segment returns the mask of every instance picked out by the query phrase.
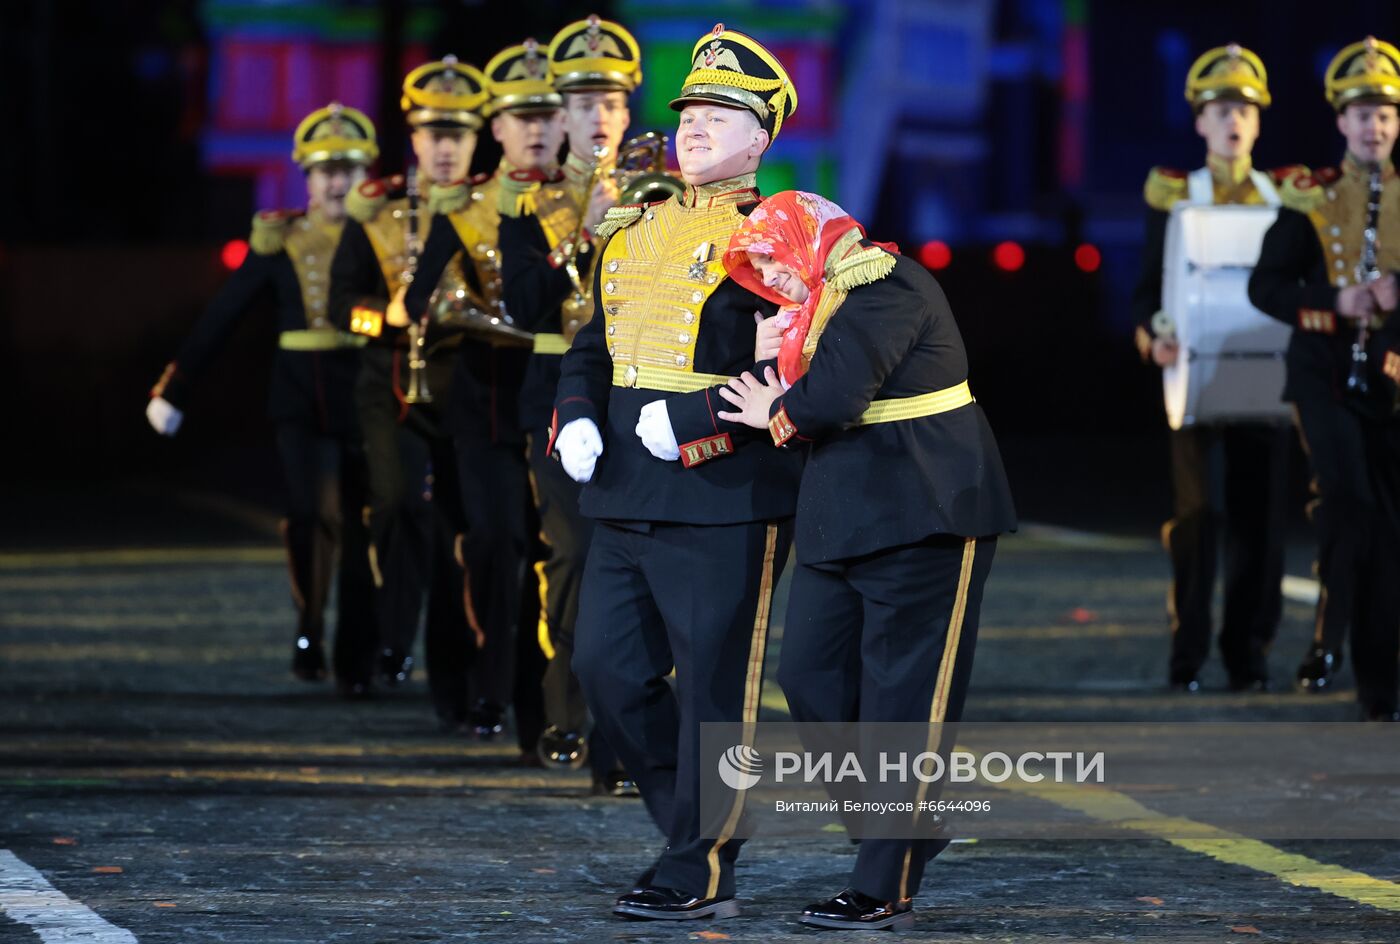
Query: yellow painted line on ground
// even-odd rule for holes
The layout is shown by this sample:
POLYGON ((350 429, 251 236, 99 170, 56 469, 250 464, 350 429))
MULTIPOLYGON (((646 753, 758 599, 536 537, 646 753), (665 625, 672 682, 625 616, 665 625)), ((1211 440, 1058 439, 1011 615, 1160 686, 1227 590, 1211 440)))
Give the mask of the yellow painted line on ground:
POLYGON ((246 661, 251 662, 285 658, 291 647, 252 646, 230 647, 170 646, 144 646, 116 642, 78 645, 56 642, 0 644, 0 662, 21 663, 72 663, 87 660, 141 664, 209 664, 246 661))
POLYGON ((998 789, 1032 796, 1066 809, 1074 810, 1096 820, 1129 829, 1216 860, 1270 874, 1291 885, 1313 889, 1389 911, 1400 911, 1400 884, 1332 864, 1323 863, 1223 829, 1189 819, 1164 815, 1115 790, 1072 784, 1006 782, 985 784, 998 789))
POLYGON ((69 567, 252 563, 257 564, 281 564, 285 562, 285 551, 276 547, 173 547, 169 548, 123 548, 0 553, 0 570, 34 570, 69 567))
POLYGON ((180 754, 201 756, 222 755, 307 759, 342 758, 390 758, 423 757, 477 760, 488 757, 508 758, 515 756, 515 751, 487 744, 404 742, 373 744, 283 743, 253 741, 145 740, 90 738, 25 738, 0 738, 0 757, 36 752, 47 754, 82 754, 108 752, 139 756, 180 754))

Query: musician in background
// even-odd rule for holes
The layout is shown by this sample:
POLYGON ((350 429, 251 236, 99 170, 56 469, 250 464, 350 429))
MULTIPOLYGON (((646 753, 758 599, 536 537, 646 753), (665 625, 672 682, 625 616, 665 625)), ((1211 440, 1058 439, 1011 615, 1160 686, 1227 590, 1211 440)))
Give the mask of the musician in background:
MULTIPOLYGON (((472 672, 491 688, 481 688, 470 708, 469 723, 478 737, 491 738, 502 732, 506 708, 515 704, 516 732, 524 757, 533 762, 544 716, 540 683, 546 660, 535 642, 540 602, 532 562, 540 558, 524 436, 518 417, 518 395, 529 356, 528 335, 466 331, 460 338, 454 385, 462 402, 449 427, 457 460, 466 530, 459 549, 483 638, 472 672)), ((416 281, 405 294, 402 317, 420 318, 429 305, 433 279, 454 258, 466 259, 479 274, 496 318, 513 322, 503 301, 498 244, 501 200, 514 199, 504 181, 512 174, 554 176, 563 139, 561 99, 550 82, 546 52, 533 39, 500 51, 485 67, 491 133, 504 149, 495 173, 432 188, 435 212, 416 281)))
POLYGON ((287 515, 281 524, 298 621, 291 670, 300 679, 315 681, 325 678, 324 609, 339 550, 338 621, 333 658, 335 678, 342 694, 355 698, 369 694, 375 637, 370 608, 372 585, 361 511, 365 497, 365 460, 353 400, 353 386, 360 360, 352 338, 331 328, 327 315, 328 269, 345 220, 345 198, 378 156, 374 126, 362 112, 333 103, 304 118, 295 133, 292 157, 306 174, 308 204, 305 211, 267 210, 254 216, 247 257, 210 304, 151 392, 146 415, 156 432, 171 437, 178 431, 191 384, 214 358, 238 323, 266 295, 275 301, 280 334, 268 400, 287 489, 287 515))
MULTIPOLYGON (((1199 672, 1209 656, 1212 633, 1211 607, 1217 567, 1217 550, 1222 529, 1225 541, 1224 611, 1219 643, 1232 691, 1262 691, 1268 687, 1268 651, 1281 617, 1289 430, 1286 425, 1261 421, 1188 426, 1169 432, 1175 515, 1163 528, 1163 542, 1170 555, 1173 577, 1167 603, 1172 632, 1168 679, 1173 690, 1192 692, 1199 690, 1199 672), (1219 501, 1210 471, 1223 459, 1223 504, 1219 501)), ((1253 52, 1233 44, 1208 51, 1197 59, 1188 73, 1185 94, 1196 114, 1196 129, 1207 145, 1206 166, 1190 173, 1154 166, 1144 188, 1149 211, 1142 269, 1133 297, 1137 344, 1143 359, 1163 368, 1173 365, 1180 354, 1169 318, 1162 311, 1162 278, 1166 228, 1172 208, 1180 203, 1280 205, 1282 185, 1307 169, 1297 165, 1263 173, 1252 166, 1251 152, 1260 131, 1260 112, 1271 103, 1264 66, 1253 52)))
POLYGON ((561 360, 578 329, 593 316, 592 277, 597 254, 593 233, 619 195, 612 171, 630 118, 628 96, 642 80, 640 50, 633 36, 622 25, 593 16, 562 27, 548 46, 549 67, 555 89, 561 94, 568 151, 563 167, 550 177, 543 171, 516 171, 502 182, 500 241, 505 302, 517 325, 535 333, 533 347, 519 395, 519 423, 525 433, 537 511, 548 550, 538 568, 543 600, 537 634, 550 661, 544 675, 543 700, 547 725, 538 744, 543 761, 556 765, 591 764, 595 793, 636 793, 600 732, 589 740, 587 707, 571 666, 578 595, 593 523, 578 512, 579 487, 545 451, 561 360))
POLYGON ((1296 676, 1299 686, 1310 691, 1330 691, 1341 660, 1343 640, 1350 626, 1357 693, 1364 718, 1397 721, 1397 654, 1400 650, 1400 352, 1397 275, 1400 270, 1400 184, 1391 157, 1400 127, 1400 49, 1370 37, 1340 50, 1325 73, 1326 96, 1338 113, 1337 126, 1347 143, 1341 166, 1324 168, 1291 184, 1297 198, 1295 209, 1284 209, 1268 232, 1248 290, 1253 305, 1294 328, 1287 354, 1286 400, 1292 402, 1313 475, 1321 589, 1313 642, 1296 676))
POLYGON ((481 71, 450 56, 416 68, 405 78, 401 103, 412 131, 411 140, 417 164, 411 196, 402 177, 370 180, 354 190, 346 202, 350 217, 337 247, 331 273, 331 311, 338 324, 369 339, 355 392, 369 461, 370 499, 368 509, 380 644, 380 673, 390 685, 408 680, 413 666, 411 654, 424 592, 428 594, 425 649, 431 697, 443 728, 454 729, 465 720, 468 705, 467 666, 480 635, 466 605, 463 572, 453 552, 465 527, 457 485, 456 460, 446 422, 455 405, 452 383, 453 350, 435 343, 425 345, 423 368, 411 370, 407 333, 386 316, 392 300, 401 300, 409 282, 437 289, 442 300, 480 291, 475 272, 456 258, 429 279, 416 280, 416 259, 433 214, 418 192, 436 182, 445 184, 466 177, 487 96, 481 71))

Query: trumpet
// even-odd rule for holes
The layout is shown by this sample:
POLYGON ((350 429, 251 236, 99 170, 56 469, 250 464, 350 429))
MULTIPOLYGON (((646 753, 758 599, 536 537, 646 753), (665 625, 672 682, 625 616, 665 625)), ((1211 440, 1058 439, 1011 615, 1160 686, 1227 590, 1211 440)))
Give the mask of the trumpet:
MULTIPOLYGON (((421 318, 410 322, 407 331, 409 343, 408 360, 409 376, 407 389, 404 394, 404 402, 410 404, 431 403, 433 398, 427 382, 425 349, 427 331, 430 314, 426 311, 421 318)), ((419 253, 421 251, 418 214, 419 196, 416 167, 408 167, 406 181, 408 205, 405 240, 405 265, 400 284, 405 288, 412 284, 415 276, 419 253)))

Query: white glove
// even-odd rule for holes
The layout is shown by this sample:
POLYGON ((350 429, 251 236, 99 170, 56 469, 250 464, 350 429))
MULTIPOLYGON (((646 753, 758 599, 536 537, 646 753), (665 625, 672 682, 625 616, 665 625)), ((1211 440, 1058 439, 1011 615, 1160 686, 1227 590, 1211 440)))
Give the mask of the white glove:
POLYGON ((571 420, 560 431, 554 444, 565 472, 577 483, 586 483, 592 478, 597 460, 603 450, 603 444, 599 430, 593 420, 585 418, 571 420))
POLYGON ((664 461, 674 461, 680 458, 680 450, 669 417, 667 405, 664 400, 657 400, 644 405, 641 409, 635 431, 648 451, 655 457, 664 461))
POLYGON ((183 420, 183 412, 161 397, 154 397, 149 400, 146 410, 147 419, 154 431, 163 436, 175 436, 183 420))

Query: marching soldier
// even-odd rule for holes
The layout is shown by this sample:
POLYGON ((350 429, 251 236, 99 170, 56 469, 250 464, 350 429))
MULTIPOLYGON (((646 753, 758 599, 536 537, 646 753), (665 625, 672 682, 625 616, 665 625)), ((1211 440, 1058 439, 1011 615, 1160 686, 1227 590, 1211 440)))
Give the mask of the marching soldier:
POLYGON ((489 317, 463 320, 454 384, 459 405, 451 424, 467 530, 459 550, 484 641, 472 671, 483 681, 471 708, 471 723, 479 737, 493 737, 502 731, 506 707, 515 702, 517 734, 522 749, 533 759, 541 726, 540 685, 543 657, 535 643, 539 591, 532 592, 536 537, 524 439, 516 407, 529 351, 529 335, 517 329, 502 301, 498 231, 502 203, 513 206, 518 194, 538 175, 553 176, 562 142, 561 98, 551 87, 546 53, 532 39, 498 52, 485 68, 491 131, 503 149, 503 159, 495 174, 433 187, 434 216, 417 278, 404 297, 404 315, 419 318, 428 306, 434 276, 457 257, 468 263, 483 291, 489 317), (523 638, 518 631, 528 613, 529 632, 523 638))
MULTIPOLYGON (((1225 535, 1224 611, 1219 643, 1232 691, 1262 691, 1268 687, 1267 655, 1281 617, 1289 428, 1284 424, 1244 422, 1184 427, 1169 433, 1175 515, 1163 528, 1163 541, 1171 557, 1173 579, 1167 602, 1172 632, 1168 677, 1173 690, 1193 692, 1199 689, 1198 674, 1209 655, 1212 632, 1211 610, 1220 533, 1225 535), (1224 506, 1213 494, 1210 471, 1214 454, 1224 454, 1224 506)), ((1138 347, 1145 360, 1164 368, 1175 364, 1179 351, 1168 316, 1162 312, 1162 280, 1165 233, 1172 208, 1180 203, 1279 205, 1289 180, 1307 171, 1296 165, 1266 172, 1252 167, 1251 152, 1260 130, 1260 114, 1271 102, 1264 65, 1252 51, 1233 44, 1209 50, 1198 58, 1188 72, 1185 95, 1196 114, 1196 129, 1207 145, 1206 166, 1189 173, 1161 167, 1152 168, 1144 189, 1149 212, 1141 274, 1133 298, 1138 347)))
MULTIPOLYGON (((946 297, 925 268, 897 254, 895 246, 865 241, 862 227, 838 206, 815 194, 788 191, 768 198, 752 212, 727 246, 725 263, 731 278, 783 307, 777 323, 787 322, 778 351, 762 382, 747 372, 718 393, 734 407, 717 415, 768 432, 776 446, 808 453, 796 517, 797 566, 790 592, 778 677, 795 721, 828 725, 855 722, 928 722, 929 732, 907 746, 912 754, 940 746, 938 724, 959 721, 971 668, 983 593, 1000 533, 1015 528, 1015 513, 994 435, 968 387, 966 354, 946 297)), ((947 847, 943 839, 865 837, 846 890, 803 911, 802 922, 822 928, 877 929, 908 926, 926 863, 947 847)), ((928 799, 927 787, 911 785, 895 797, 918 804, 928 799)), ((803 747, 816 755, 820 750, 808 731, 803 747)), ((926 831, 915 818, 910 832, 926 831)))
POLYGON ((288 508, 281 529, 288 555, 292 597, 299 616, 291 670, 309 682, 325 678, 324 609, 339 546, 338 623, 333 656, 334 672, 341 692, 349 697, 368 694, 373 662, 374 629, 369 607, 372 586, 362 514, 366 488, 365 460, 353 400, 353 385, 360 361, 354 338, 333 329, 328 321, 328 275, 331 258, 345 222, 345 197, 379 155, 373 125, 360 111, 334 103, 309 115, 296 129, 292 157, 305 171, 309 201, 305 211, 263 211, 254 217, 248 256, 211 303, 153 389, 146 413, 155 431, 171 437, 179 430, 190 386, 213 359, 238 322, 264 295, 274 298, 281 335, 273 366, 269 405, 288 492, 288 508))
POLYGON ((1329 689, 1340 663, 1343 639, 1350 628, 1358 697, 1364 718, 1397 720, 1397 652, 1400 648, 1400 456, 1400 318, 1396 317, 1400 263, 1400 186, 1391 157, 1400 125, 1400 49, 1371 37, 1341 49, 1326 71, 1325 89, 1347 147, 1340 167, 1325 168, 1293 182, 1297 209, 1283 209, 1264 239, 1260 260, 1250 280, 1250 299, 1256 307, 1294 327, 1288 350, 1285 400, 1291 401, 1313 474, 1321 592, 1312 647, 1297 672, 1298 686, 1315 692, 1329 689))
POLYGON ((634 791, 602 737, 586 738, 587 706, 570 666, 580 584, 593 524, 578 511, 579 487, 545 451, 560 362, 576 332, 593 315, 592 272, 597 256, 593 234, 619 193, 611 171, 630 119, 628 96, 642 79, 638 43, 622 25, 593 16, 561 28, 550 44, 547 57, 555 89, 561 93, 568 153, 560 174, 542 181, 525 172, 510 188, 520 192, 501 206, 500 239, 505 301, 517 324, 535 334, 520 394, 519 421, 526 438, 537 509, 549 553, 539 567, 544 603, 539 633, 550 659, 544 677, 544 707, 547 724, 538 748, 544 761, 562 766, 590 761, 596 792, 634 791))
POLYGON ((721 257, 731 235, 758 200, 754 176, 763 154, 797 106, 796 90, 780 63, 757 40, 717 25, 693 49, 693 67, 672 107, 680 111, 677 150, 686 192, 662 202, 613 208, 595 235, 607 241, 596 270, 594 317, 581 328, 562 364, 552 438, 566 473, 584 486, 580 510, 596 522, 580 595, 574 667, 602 733, 619 754, 668 843, 656 862, 616 904, 615 914, 644 919, 687 919, 736 915, 734 865, 741 843, 732 833, 742 809, 742 794, 734 795, 734 815, 718 836, 701 836, 699 802, 699 724, 756 721, 773 585, 787 558, 801 457, 774 450, 714 414, 725 406, 715 389, 754 363, 755 310, 771 315, 776 307, 727 277, 721 257), (675 689, 666 680, 674 667, 675 689))
MULTIPOLYGON (((417 198, 420 185, 455 182, 466 175, 482 122, 480 111, 487 98, 481 71, 450 56, 416 68, 404 79, 402 105, 410 125, 418 178, 407 192, 404 178, 370 180, 352 192, 346 203, 350 215, 332 263, 332 314, 340 324, 370 340, 355 391, 369 459, 370 498, 369 511, 380 644, 380 673, 391 683, 407 680, 412 670, 411 650, 424 591, 429 592, 425 646, 432 702, 444 728, 454 728, 464 721, 468 707, 467 676, 473 641, 482 638, 464 591, 464 575, 455 553, 465 527, 457 485, 456 459, 447 427, 457 403, 452 374, 456 353, 434 336, 410 350, 407 333, 386 315, 392 299, 400 302, 409 283, 426 282, 444 305, 476 295, 475 273, 455 259, 431 278, 414 279, 418 253, 433 216, 428 201, 417 198)), ((489 676, 480 683, 489 687, 497 681, 489 676)))

